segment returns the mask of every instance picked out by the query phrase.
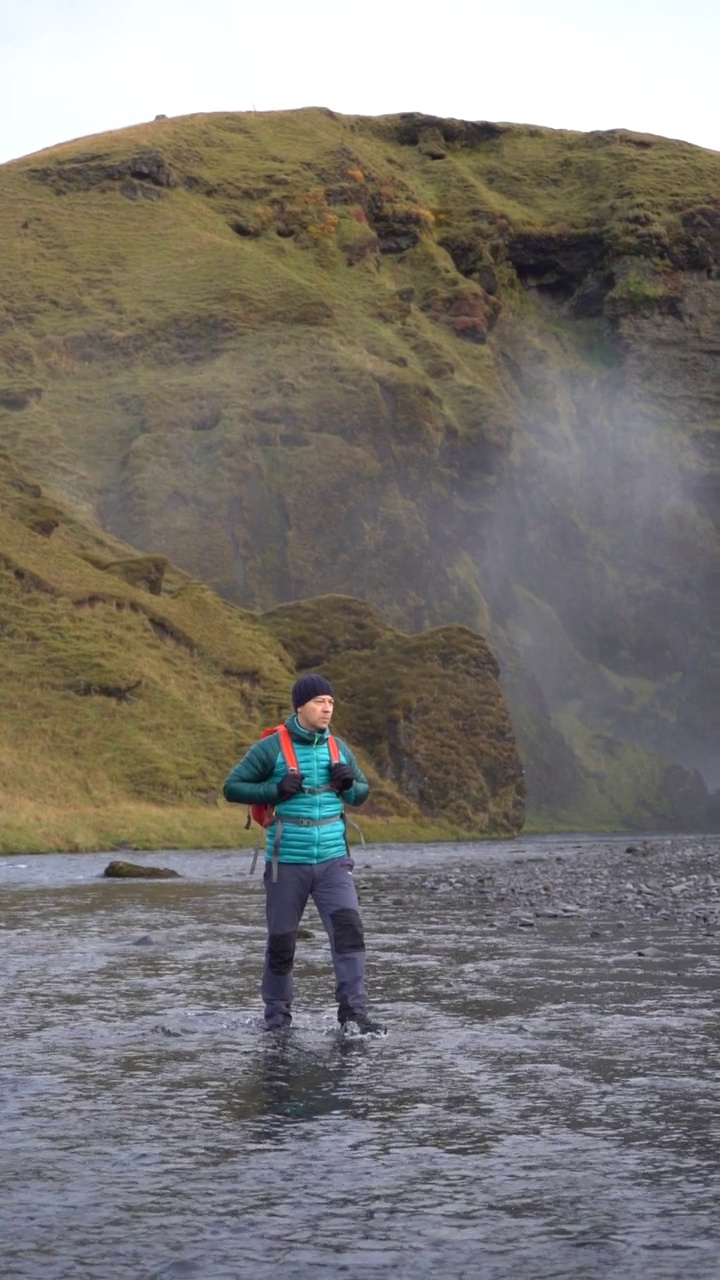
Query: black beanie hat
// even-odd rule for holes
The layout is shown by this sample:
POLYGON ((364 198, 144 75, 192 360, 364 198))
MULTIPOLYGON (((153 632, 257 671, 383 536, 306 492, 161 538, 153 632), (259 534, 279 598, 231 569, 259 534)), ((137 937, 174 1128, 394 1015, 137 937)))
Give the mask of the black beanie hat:
POLYGON ((292 687, 292 699, 293 707, 296 711, 312 698, 322 695, 334 696, 331 684, 319 674, 309 673, 300 677, 292 687))

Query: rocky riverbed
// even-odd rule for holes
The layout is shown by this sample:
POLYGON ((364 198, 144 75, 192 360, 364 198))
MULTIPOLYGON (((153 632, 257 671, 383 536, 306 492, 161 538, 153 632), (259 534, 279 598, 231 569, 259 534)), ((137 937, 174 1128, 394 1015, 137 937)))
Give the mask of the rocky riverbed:
MULTIPOLYGON (((599 936, 598 929, 610 927, 618 930, 631 923, 660 922, 712 934, 720 924, 720 857, 716 837, 692 836, 635 839, 595 839, 589 851, 587 838, 574 844, 571 839, 539 841, 527 851, 515 854, 510 844, 508 858, 483 860, 481 845, 478 856, 458 870, 450 859, 447 874, 429 874, 420 869, 426 892, 461 895, 478 925, 494 928, 536 928, 544 921, 577 917, 589 924, 591 936, 599 936)), ((372 866, 372 851, 368 852, 365 867, 372 866)), ((411 905, 411 900, 397 899, 396 905, 411 905)))
POLYGON ((0 861, 0 946, 3 962, 0 1050, 0 1272, 5 1280, 234 1280, 238 1277, 449 1277, 467 1280, 715 1279, 720 1252, 718 1134, 720 840, 712 836, 523 838, 503 844, 356 847, 356 874, 366 928, 372 999, 390 1029, 385 1040, 344 1041, 336 1029, 327 944, 312 906, 298 949, 296 1021, 288 1036, 269 1036, 262 1031, 257 989, 264 933, 260 876, 249 877, 247 853, 202 851, 133 856, 133 861, 170 867, 178 877, 129 881, 103 878, 107 854, 8 858, 0 861))

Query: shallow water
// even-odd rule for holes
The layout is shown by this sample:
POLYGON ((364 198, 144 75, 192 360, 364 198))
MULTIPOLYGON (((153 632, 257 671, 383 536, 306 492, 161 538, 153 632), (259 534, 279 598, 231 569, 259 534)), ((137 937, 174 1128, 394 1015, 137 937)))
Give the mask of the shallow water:
MULTIPOLYGON (((607 914, 560 916, 523 929, 485 909, 468 890, 466 872, 481 860, 497 876, 513 859, 552 857, 565 842, 545 838, 495 846, 372 847, 357 857, 373 1007, 391 1026, 386 1039, 343 1040, 336 1030, 327 944, 312 904, 303 921, 315 935, 298 943, 296 1021, 287 1036, 262 1032, 257 991, 264 939, 261 877, 248 878, 246 852, 131 854, 132 860, 174 866, 183 880, 116 882, 98 878, 108 854, 0 859, 0 941, 3 989, 0 1013, 0 1274, 4 1280, 232 1280, 236 1277, 442 1277, 592 1280, 596 1277, 716 1278, 720 1272, 718 937, 666 921, 621 922, 607 914)), ((603 856, 592 839, 572 840, 588 860, 603 856)))

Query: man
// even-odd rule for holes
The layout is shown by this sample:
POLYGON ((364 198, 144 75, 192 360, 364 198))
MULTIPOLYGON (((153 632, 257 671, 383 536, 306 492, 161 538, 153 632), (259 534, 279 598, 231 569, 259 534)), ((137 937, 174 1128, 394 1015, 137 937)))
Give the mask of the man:
POLYGON ((229 802, 275 806, 267 832, 265 873, 267 940, 262 985, 266 1028, 273 1029, 290 1024, 293 993, 292 973, 297 932, 308 898, 312 895, 329 938, 336 982, 339 1022, 343 1028, 364 1034, 381 1033, 386 1029, 369 1017, 366 1009, 364 937, 346 838, 344 804, 359 806, 367 798, 368 784, 347 744, 336 738, 337 760, 332 760, 329 726, 334 707, 332 685, 321 676, 312 673, 301 676, 292 688, 293 715, 285 722, 298 768, 289 767, 278 731, 256 741, 228 776, 222 792, 229 802))

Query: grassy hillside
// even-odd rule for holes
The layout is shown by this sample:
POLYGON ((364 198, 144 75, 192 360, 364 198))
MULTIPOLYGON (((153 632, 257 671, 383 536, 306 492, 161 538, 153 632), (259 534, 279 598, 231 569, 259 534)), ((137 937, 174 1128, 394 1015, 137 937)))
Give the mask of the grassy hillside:
POLYGON ((60 503, 53 503, 4 456, 0 456, 0 609, 2 641, 0 648, 0 851, 106 846, 115 843, 235 843, 239 816, 217 805, 218 784, 259 720, 285 705, 292 669, 285 655, 253 618, 223 603, 209 589, 166 566, 163 558, 137 557, 132 549, 105 536, 60 503))
POLYGON ((689 822, 702 809, 702 786, 683 777, 661 804, 668 759, 703 768, 711 751, 707 682, 712 650, 706 603, 718 556, 712 528, 712 452, 720 413, 712 353, 717 301, 720 157, 690 145, 621 131, 591 134, 403 116, 367 119, 312 111, 182 117, 67 144, 0 168, 0 430, 12 457, 124 543, 162 555, 244 608, 270 610, 281 602, 330 593, 362 597, 407 631, 457 622, 489 636, 526 760, 531 811, 547 822, 689 822))

